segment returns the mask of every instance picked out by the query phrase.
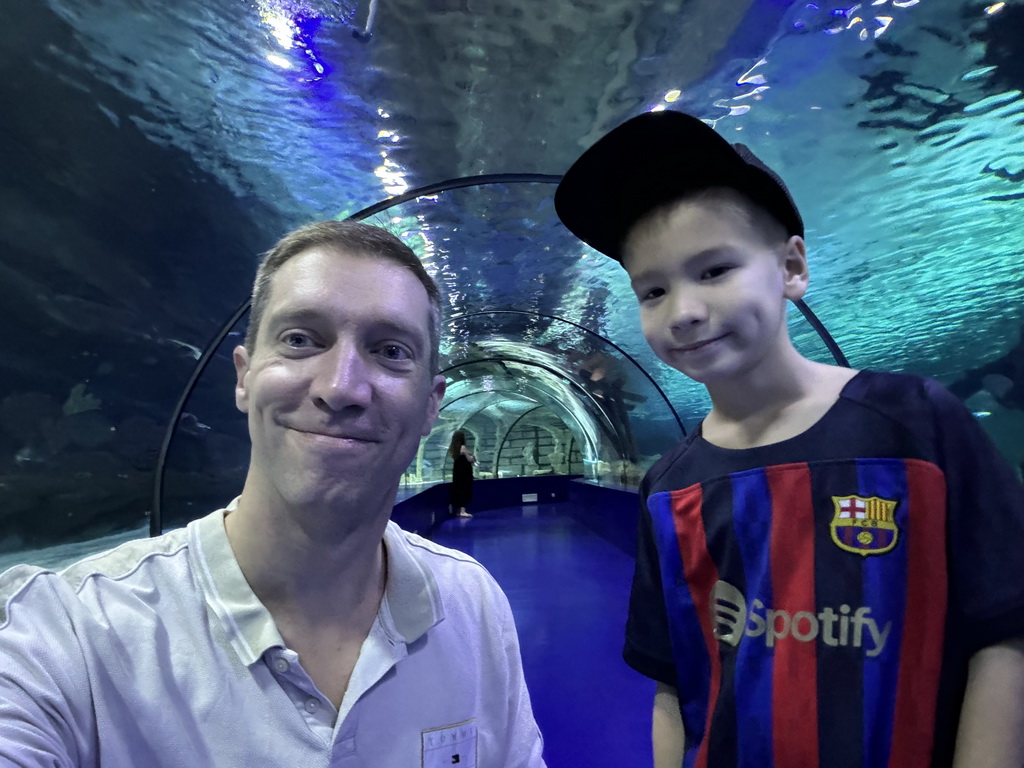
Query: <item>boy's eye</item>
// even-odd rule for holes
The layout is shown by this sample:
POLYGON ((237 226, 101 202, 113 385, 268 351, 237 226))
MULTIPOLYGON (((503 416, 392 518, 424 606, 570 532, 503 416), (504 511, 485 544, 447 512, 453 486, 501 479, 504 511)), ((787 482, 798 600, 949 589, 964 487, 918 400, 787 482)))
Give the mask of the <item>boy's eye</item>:
POLYGON ((639 300, 642 302, 659 298, 665 294, 664 288, 650 288, 652 289, 642 290, 638 293, 639 300))
POLYGON ((705 270, 701 273, 700 278, 703 280, 711 280, 722 276, 732 269, 731 265, 724 264, 722 265, 716 265, 705 270))

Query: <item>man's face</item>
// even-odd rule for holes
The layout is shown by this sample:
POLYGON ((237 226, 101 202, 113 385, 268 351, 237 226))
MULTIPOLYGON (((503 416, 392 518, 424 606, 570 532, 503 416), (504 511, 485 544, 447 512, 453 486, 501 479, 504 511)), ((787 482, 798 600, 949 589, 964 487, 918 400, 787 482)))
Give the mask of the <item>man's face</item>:
POLYGON ((771 244, 734 205, 711 200, 683 201, 638 223, 627 239, 625 265, 638 299, 645 338, 660 359, 696 381, 709 385, 747 374, 780 351, 787 338, 785 301, 801 298, 808 280, 802 239, 795 237, 784 243, 771 244))
POLYGON ((247 414, 253 454, 249 480, 259 492, 291 506, 391 502, 401 476, 415 455, 420 438, 429 433, 445 390, 444 377, 430 375, 429 302, 425 289, 409 269, 388 260, 314 247, 288 260, 272 278, 270 295, 252 356, 239 346, 234 353, 237 377, 236 405, 247 414))

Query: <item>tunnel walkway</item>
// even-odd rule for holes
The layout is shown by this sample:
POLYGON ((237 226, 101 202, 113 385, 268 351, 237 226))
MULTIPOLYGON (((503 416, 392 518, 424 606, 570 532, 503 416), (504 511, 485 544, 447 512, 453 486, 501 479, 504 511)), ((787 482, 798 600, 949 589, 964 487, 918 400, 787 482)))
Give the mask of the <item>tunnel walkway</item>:
POLYGON ((574 501, 551 504, 525 505, 480 512, 472 519, 455 519, 444 522, 432 537, 437 543, 466 552, 481 562, 499 582, 510 600, 521 642, 525 673, 536 717, 544 737, 546 761, 551 768, 631 768, 651 765, 650 718, 655 684, 627 667, 621 657, 624 626, 634 560, 572 518, 574 501))

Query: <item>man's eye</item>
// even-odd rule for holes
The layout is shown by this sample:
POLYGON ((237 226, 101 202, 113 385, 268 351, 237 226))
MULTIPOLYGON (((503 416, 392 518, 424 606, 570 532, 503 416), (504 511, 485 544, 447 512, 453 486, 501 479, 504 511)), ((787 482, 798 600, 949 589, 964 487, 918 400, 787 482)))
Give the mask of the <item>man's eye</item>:
POLYGON ((294 348, 304 348, 312 345, 312 341, 308 335, 297 332, 292 332, 285 335, 282 340, 288 346, 294 348))
POLYGON ((405 347, 397 344, 386 344, 381 347, 379 351, 380 355, 389 360, 406 360, 411 359, 411 355, 405 347))

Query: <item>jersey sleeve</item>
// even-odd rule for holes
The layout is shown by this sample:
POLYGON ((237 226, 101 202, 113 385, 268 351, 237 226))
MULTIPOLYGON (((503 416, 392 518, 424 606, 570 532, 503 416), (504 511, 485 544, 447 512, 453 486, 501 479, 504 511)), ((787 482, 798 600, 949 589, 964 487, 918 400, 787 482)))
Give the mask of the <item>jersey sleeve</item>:
POLYGON ((955 396, 936 382, 929 382, 929 396, 933 405, 940 458, 947 483, 950 602, 954 622, 971 652, 1024 634, 1024 490, 1015 473, 973 416, 955 396))
POLYGON ((642 491, 638 526, 636 563, 630 599, 623 656, 626 663, 645 676, 673 687, 678 685, 671 646, 667 613, 658 555, 650 513, 646 506, 646 493, 642 491))

